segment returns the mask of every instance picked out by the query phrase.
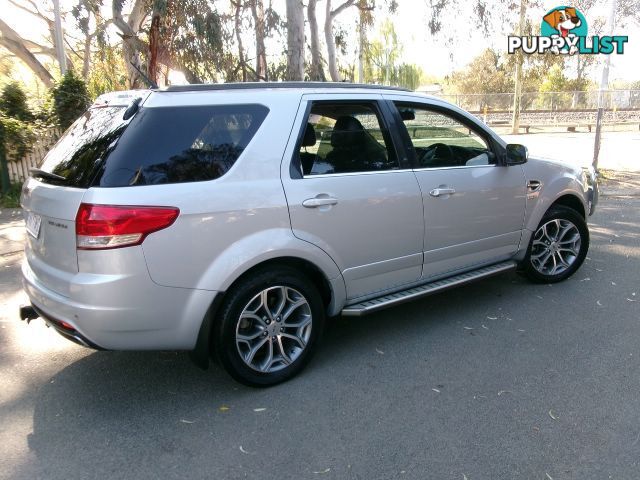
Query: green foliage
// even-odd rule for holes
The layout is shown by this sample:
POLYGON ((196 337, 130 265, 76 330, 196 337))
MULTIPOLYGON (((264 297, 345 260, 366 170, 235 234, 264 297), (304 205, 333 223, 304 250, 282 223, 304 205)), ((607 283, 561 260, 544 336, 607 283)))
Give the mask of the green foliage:
POLYGON ((22 121, 31 121, 34 117, 27 104, 27 98, 26 94, 18 82, 10 82, 4 86, 0 95, 0 111, 4 116, 22 121))
POLYGON ((569 92, 573 90, 571 81, 565 75, 561 64, 557 64, 552 67, 540 85, 539 92, 548 94, 543 97, 543 106, 553 110, 561 108, 568 108, 572 102, 572 96, 569 92))
POLYGON ((87 87, 90 98, 93 99, 104 93, 127 89, 127 70, 123 59, 123 55, 121 46, 115 46, 105 45, 94 57, 87 81, 87 87))
POLYGON ((85 82, 74 74, 73 70, 69 69, 61 80, 52 90, 54 112, 58 124, 64 131, 87 109, 91 102, 85 82))
POLYGON ((394 26, 391 20, 387 19, 382 24, 379 31, 379 38, 369 43, 366 54, 367 62, 367 71, 365 75, 371 80, 376 83, 391 84, 393 72, 402 52, 394 26))
POLYGON ((3 148, 7 161, 18 161, 31 151, 35 138, 34 130, 32 125, 21 120, 0 115, 0 148, 3 148))
POLYGON ((423 72, 421 67, 415 65, 402 63, 397 69, 395 74, 396 80, 394 84, 408 89, 415 90, 421 85, 423 78, 423 72))
POLYGON ((166 49, 175 63, 174 67, 181 67, 190 82, 205 81, 216 81, 220 71, 229 70, 225 65, 225 51, 223 41, 224 32, 221 17, 209 1, 205 0, 177 0, 170 2, 163 0, 154 0, 153 8, 162 18, 160 25, 160 44, 166 49))
POLYGON ((390 20, 386 20, 381 26, 379 32, 379 38, 365 45, 367 49, 365 57, 365 81, 382 84, 400 86, 414 90, 419 87, 422 82, 423 74, 422 69, 418 66, 399 62, 402 52, 393 24, 390 20))
POLYGON ((8 189, 0 195, 0 208, 20 208, 20 198, 22 185, 19 183, 11 183, 8 189))
POLYGON ((550 70, 548 74, 540 86, 539 90, 541 93, 550 92, 558 92, 563 91, 567 89, 568 81, 567 77, 564 75, 564 71, 560 65, 554 65, 550 70))
POLYGON ((478 103, 481 109, 488 105, 494 108, 506 108, 511 102, 508 96, 491 96, 496 93, 513 93, 513 76, 497 52, 491 49, 487 49, 477 57, 463 70, 457 71, 452 75, 451 82, 454 86, 457 93, 468 94, 479 94, 478 103))

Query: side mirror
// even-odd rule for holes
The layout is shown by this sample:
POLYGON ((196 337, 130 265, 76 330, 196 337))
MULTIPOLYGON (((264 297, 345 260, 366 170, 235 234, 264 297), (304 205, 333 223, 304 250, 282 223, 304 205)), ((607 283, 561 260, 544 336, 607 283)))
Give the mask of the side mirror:
POLYGON ((505 166, 525 164, 528 158, 528 151, 526 146, 518 144, 508 144, 506 147, 505 166))
POLYGON ((400 112, 401 119, 404 121, 410 121, 415 120, 415 111, 410 109, 401 109, 400 112))

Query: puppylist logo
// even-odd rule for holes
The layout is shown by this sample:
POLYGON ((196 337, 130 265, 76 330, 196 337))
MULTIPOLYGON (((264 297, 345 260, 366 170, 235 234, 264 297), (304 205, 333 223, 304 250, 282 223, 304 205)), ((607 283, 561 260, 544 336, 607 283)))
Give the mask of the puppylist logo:
POLYGON ((624 46, 628 41, 628 36, 596 36, 588 37, 588 25, 585 17, 577 8, 565 6, 559 6, 551 10, 544 15, 541 24, 541 36, 508 36, 508 53, 513 55, 518 49, 527 54, 552 52, 556 54, 611 54, 615 51, 618 55, 624 53, 624 46))

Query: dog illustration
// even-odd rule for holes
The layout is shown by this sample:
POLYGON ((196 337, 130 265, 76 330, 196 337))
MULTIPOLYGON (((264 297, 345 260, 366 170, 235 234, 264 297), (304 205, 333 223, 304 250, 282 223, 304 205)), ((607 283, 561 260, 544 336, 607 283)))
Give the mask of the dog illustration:
POLYGON ((545 15, 542 19, 559 32, 558 33, 563 37, 567 37, 572 29, 580 26, 581 22, 577 15, 575 8, 567 7, 568 8, 554 10, 545 15))
MULTIPOLYGON (((576 35, 570 32, 581 25, 581 21, 577 15, 575 8, 571 7, 564 8, 553 10, 543 17, 543 20, 558 32, 563 37, 574 36, 576 35)), ((569 54, 571 55, 577 51, 577 47, 571 47, 569 54)), ((559 53, 557 47, 553 47, 552 51, 557 54, 559 53)))

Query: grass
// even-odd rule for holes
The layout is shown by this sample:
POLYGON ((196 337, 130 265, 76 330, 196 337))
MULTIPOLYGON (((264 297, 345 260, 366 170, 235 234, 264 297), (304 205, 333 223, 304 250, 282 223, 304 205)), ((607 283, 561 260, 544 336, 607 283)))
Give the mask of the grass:
POLYGON ((7 192, 3 192, 0 196, 0 208, 20 208, 21 183, 13 183, 7 192))

